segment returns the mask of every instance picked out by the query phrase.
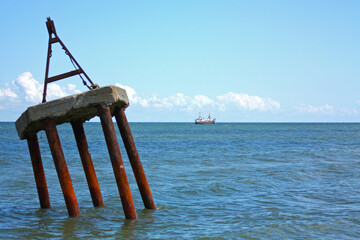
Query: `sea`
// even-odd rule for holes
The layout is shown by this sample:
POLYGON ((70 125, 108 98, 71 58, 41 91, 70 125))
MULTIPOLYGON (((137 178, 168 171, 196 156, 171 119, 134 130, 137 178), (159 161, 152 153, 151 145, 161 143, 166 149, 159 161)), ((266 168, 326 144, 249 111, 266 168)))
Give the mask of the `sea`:
POLYGON ((66 123, 57 127, 81 213, 79 218, 69 218, 45 133, 41 130, 38 135, 52 209, 40 209, 33 172, 26 140, 20 140, 13 122, 0 122, 0 239, 360 239, 360 123, 217 123, 213 125, 196 125, 192 123, 130 123, 133 136, 158 210, 149 210, 144 208, 118 129, 117 136, 139 221, 125 220, 125 218, 100 122, 86 122, 84 126, 91 154, 105 205, 97 208, 93 207, 71 126, 66 123))

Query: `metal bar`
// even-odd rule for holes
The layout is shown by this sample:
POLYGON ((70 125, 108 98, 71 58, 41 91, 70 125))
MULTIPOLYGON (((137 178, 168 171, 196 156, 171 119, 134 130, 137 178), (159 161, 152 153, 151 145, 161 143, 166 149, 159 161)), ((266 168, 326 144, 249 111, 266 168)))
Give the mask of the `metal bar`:
POLYGON ((46 65, 45 78, 44 83, 43 98, 42 103, 46 102, 46 98, 47 84, 49 69, 51 53, 51 43, 50 41, 51 37, 49 40, 48 47, 47 60, 46 65))
POLYGON ((90 192, 92 199, 94 207, 102 206, 104 205, 100 189, 91 157, 91 156, 88 150, 88 145, 82 121, 78 120, 76 121, 72 121, 71 123, 75 137, 80 156, 90 192))
POLYGON ((46 181, 45 174, 43 167, 40 150, 38 140, 36 133, 27 138, 28 146, 30 154, 33 169, 37 190, 41 208, 51 208, 50 200, 46 181))
POLYGON ((51 21, 50 18, 47 18, 46 25, 48 30, 49 36, 50 38, 52 34, 53 33, 51 28, 50 21, 51 21))
POLYGON ((84 72, 80 69, 76 69, 78 70, 74 70, 63 74, 61 74, 48 78, 46 81, 46 83, 50 83, 56 81, 66 78, 79 74, 83 73, 84 72))
POLYGON ((53 20, 50 20, 50 25, 52 33, 54 33, 54 34, 57 38, 57 35, 55 27, 53 20))
POLYGON ((53 38, 52 38, 49 40, 51 44, 58 42, 59 42, 59 38, 57 37, 53 38))
POLYGON ((80 216, 80 212, 75 194, 70 176, 64 156, 54 119, 50 118, 45 118, 43 121, 43 126, 46 132, 47 138, 54 162, 62 190, 66 204, 69 216, 73 217, 80 216))
POLYGON ((74 57, 72 55, 65 45, 60 39, 55 32, 55 36, 57 37, 59 41, 58 41, 63 48, 68 54, 69 56, 74 62, 84 75, 88 80, 90 82, 91 86, 94 86, 94 84, 85 72, 81 67, 74 57))
POLYGON ((125 108, 116 107, 114 113, 117 122, 126 150, 128 156, 135 176, 136 180, 145 208, 155 210, 156 208, 146 176, 135 144, 127 118, 125 114, 125 108))
MULTIPOLYGON (((58 80, 73 76, 77 74, 84 74, 84 75, 90 83, 91 84, 90 88, 88 85, 89 90, 94 89, 98 87, 98 85, 93 83, 91 80, 67 48, 62 41, 61 41, 56 32, 54 22, 49 18, 47 18, 47 20, 46 25, 48 30, 49 36, 49 40, 48 51, 46 69, 45 77, 43 94, 43 98, 42 103, 46 102, 46 96, 47 84, 58 80), (52 77, 48 78, 49 67, 51 54, 51 44, 55 43, 59 42, 62 47, 70 58, 72 62, 74 62, 78 68, 77 70, 62 74, 52 77), (56 35, 53 39, 52 34, 56 35)), ((84 84, 87 86, 86 82, 83 80, 84 84)))
POLYGON ((104 134, 114 173, 124 212, 126 219, 137 219, 136 211, 127 178, 121 155, 120 149, 118 143, 110 111, 111 110, 107 107, 98 106, 98 112, 101 122, 104 134))

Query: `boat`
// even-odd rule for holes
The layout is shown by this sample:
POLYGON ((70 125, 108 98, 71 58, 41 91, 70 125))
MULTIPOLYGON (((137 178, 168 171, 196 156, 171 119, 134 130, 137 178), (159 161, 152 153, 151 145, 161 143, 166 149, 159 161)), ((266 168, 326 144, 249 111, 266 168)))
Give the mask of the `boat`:
POLYGON ((216 118, 211 119, 211 115, 210 112, 207 118, 205 118, 201 117, 201 114, 198 115, 200 116, 196 119, 195 120, 195 124, 215 124, 216 118))

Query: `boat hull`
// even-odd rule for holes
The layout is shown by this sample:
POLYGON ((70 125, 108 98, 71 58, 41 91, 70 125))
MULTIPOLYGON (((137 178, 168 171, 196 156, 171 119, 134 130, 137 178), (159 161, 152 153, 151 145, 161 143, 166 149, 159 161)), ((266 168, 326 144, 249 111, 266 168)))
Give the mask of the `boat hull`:
POLYGON ((213 121, 195 121, 195 124, 215 124, 215 120, 211 120, 213 121))

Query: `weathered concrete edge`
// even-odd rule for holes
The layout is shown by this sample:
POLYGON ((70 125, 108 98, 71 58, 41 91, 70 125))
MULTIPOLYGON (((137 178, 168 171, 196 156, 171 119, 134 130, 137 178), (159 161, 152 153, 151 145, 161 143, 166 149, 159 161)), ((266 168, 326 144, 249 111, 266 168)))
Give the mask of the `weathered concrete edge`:
POLYGON ((17 120, 15 124, 20 139, 24 139, 28 136, 34 134, 43 129, 42 122, 46 117, 50 117, 54 119, 57 125, 75 120, 79 120, 86 121, 98 115, 97 108, 99 105, 105 107, 110 107, 112 113, 116 106, 122 107, 126 107, 130 104, 125 90, 115 86, 106 86, 104 87, 88 91, 83 93, 71 95, 66 97, 29 107, 17 120))

